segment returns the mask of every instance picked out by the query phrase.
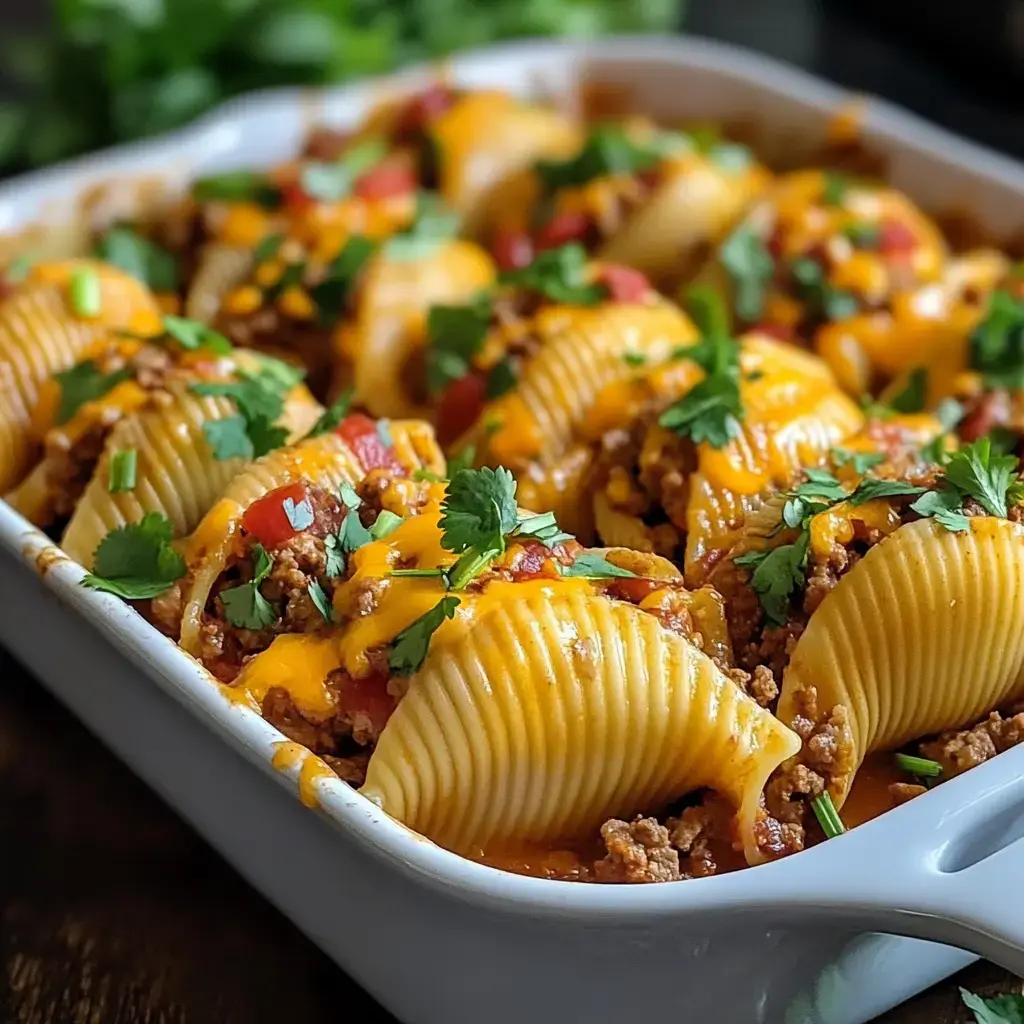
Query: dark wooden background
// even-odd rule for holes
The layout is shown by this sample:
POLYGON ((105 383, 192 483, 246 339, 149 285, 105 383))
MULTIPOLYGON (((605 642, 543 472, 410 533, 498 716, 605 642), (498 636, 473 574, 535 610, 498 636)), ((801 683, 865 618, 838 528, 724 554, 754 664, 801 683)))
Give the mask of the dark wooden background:
MULTIPOLYGON (((0 1024, 320 1024, 324 1021, 387 1022, 391 1019, 249 887, 22 670, 0 650, 0 1024)), ((858 3, 837 0, 691 0, 690 29, 759 48, 854 88, 884 94, 979 140, 1024 156, 1024 119, 1017 90, 976 89, 934 57, 922 56, 897 37, 883 35, 857 17, 858 3)), ((950 1024, 971 1019, 959 1003, 958 984, 987 993, 1020 984, 991 965, 980 964, 887 1015, 884 1024, 950 1024)), ((0 41, 9 40, 13 30, 46 19, 43 0, 0 0, 0 41)))

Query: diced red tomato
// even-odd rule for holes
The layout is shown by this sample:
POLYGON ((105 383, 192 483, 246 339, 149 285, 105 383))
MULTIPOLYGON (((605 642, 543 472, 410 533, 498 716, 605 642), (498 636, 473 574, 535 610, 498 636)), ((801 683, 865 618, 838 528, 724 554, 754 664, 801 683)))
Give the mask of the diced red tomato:
POLYGON ((448 85, 436 83, 410 100, 399 116, 397 126, 398 132, 411 134, 423 131, 433 119, 452 105, 455 99, 455 93, 448 85))
POLYGON ((635 604, 638 604, 660 587, 664 585, 664 581, 639 577, 617 577, 610 584, 609 591, 612 595, 635 604))
POLYGON ((439 442, 443 445, 451 444, 473 425, 482 411, 485 403, 486 377, 481 373, 472 371, 465 376, 450 383, 443 393, 438 406, 436 430, 439 442))
POLYGON ((919 243, 917 237, 903 222, 893 219, 885 219, 880 223, 878 249, 882 254, 891 256, 907 254, 916 249, 919 243))
POLYGON ((506 271, 520 269, 529 265, 533 258, 533 244, 527 232, 506 228, 496 230, 491 247, 492 253, 499 270, 506 271))
POLYGON ((781 227, 776 227, 766 242, 766 247, 774 260, 778 260, 782 257, 784 250, 784 234, 781 227))
POLYGON ((534 243, 537 250, 557 248, 570 242, 581 241, 586 237, 593 227, 593 220, 586 214, 579 211, 565 211, 554 215, 551 220, 535 232, 534 243))
POLYGON ((299 182, 295 181, 282 185, 281 191, 284 208, 293 212, 299 212, 314 204, 314 200, 304 191, 299 182))
POLYGON ((753 331, 758 332, 785 342, 795 343, 796 339, 792 328, 785 325, 768 321, 763 321, 753 326, 753 331))
POLYGON ((603 267, 598 274, 598 281, 606 286, 613 301, 624 303, 639 303, 647 296, 651 289, 651 284, 643 273, 635 269, 623 265, 611 264, 603 267))
POLYGON ((295 529, 285 510, 285 502, 290 499, 297 510, 304 502, 308 504, 311 516, 313 511, 307 486, 304 481, 295 481, 275 489, 253 502, 243 514, 242 525, 245 531, 253 536, 267 549, 273 549, 295 536, 299 531, 295 529))
POLYGON ((353 190, 357 197, 367 200, 377 200, 406 194, 415 190, 418 183, 414 170, 406 164, 395 161, 384 161, 358 178, 353 190))
POLYGON ((349 414, 334 430, 351 449, 366 471, 378 468, 397 470, 401 469, 392 447, 387 446, 379 433, 377 422, 365 414, 356 412, 349 414))
POLYGON ((363 678, 356 678, 346 675, 342 677, 337 693, 339 711, 350 721, 358 717, 367 717, 374 732, 378 733, 383 729, 396 706, 398 700, 387 691, 388 676, 379 673, 363 678))

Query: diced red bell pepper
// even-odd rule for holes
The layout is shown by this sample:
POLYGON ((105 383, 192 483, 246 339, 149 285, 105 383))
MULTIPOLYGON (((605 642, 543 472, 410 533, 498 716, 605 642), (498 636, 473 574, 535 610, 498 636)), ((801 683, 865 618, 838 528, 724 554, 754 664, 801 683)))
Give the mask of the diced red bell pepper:
POLYGON ((393 448, 387 445, 379 432, 377 422, 364 413, 350 413, 334 430, 343 439, 359 460, 365 470, 377 469, 402 470, 393 448))
POLYGON ((651 290, 651 284, 644 274, 636 269, 621 265, 611 264, 602 267, 597 277, 598 282, 606 286, 613 301, 624 303, 639 303, 646 297, 651 290))
POLYGON ((486 383, 485 375, 476 371, 472 371, 465 376, 451 382, 442 394, 437 411, 437 435, 440 443, 445 446, 455 441, 472 426, 482 412, 485 403, 486 383))
POLYGON ((593 221, 588 214, 578 211, 566 211, 556 214, 534 234, 535 249, 542 250, 557 248, 571 242, 584 240, 593 227, 593 221))
POLYGON ((296 535, 299 531, 295 529, 285 510, 285 502, 290 499, 297 510, 305 503, 309 506, 309 516, 314 512, 306 482, 296 481, 277 488, 253 502, 243 514, 242 526, 245 531, 253 536, 267 549, 276 548, 296 535))
POLYGON ((406 194, 416 190, 418 183, 414 170, 407 164, 395 161, 384 161, 358 178, 354 186, 353 192, 359 198, 366 200, 378 200, 406 194))
POLYGON ((491 247, 493 256, 499 270, 506 271, 524 268, 532 262, 533 256, 533 244, 528 234, 524 231, 505 228, 496 230, 491 247))

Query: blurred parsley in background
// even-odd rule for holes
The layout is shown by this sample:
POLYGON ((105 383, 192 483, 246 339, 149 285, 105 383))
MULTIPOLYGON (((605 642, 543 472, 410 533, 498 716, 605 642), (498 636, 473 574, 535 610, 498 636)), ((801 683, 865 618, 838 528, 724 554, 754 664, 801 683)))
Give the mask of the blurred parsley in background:
POLYGON ((585 36, 614 32, 671 30, 678 22, 684 0, 55 0, 55 28, 44 37, 3 40, 0 56, 6 74, 22 86, 24 100, 0 101, 0 173, 32 167, 122 141, 162 132, 185 123, 222 100, 248 90, 281 85, 338 82, 506 38, 563 34, 585 36))

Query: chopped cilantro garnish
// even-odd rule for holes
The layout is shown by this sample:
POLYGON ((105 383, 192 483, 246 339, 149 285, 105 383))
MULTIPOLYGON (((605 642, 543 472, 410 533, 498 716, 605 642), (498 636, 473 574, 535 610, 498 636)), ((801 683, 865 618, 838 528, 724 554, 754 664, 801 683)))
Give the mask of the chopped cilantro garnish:
POLYGON ((825 792, 811 800, 812 808, 827 839, 833 838, 844 833, 846 829, 841 820, 829 793, 825 792))
POLYGON ((292 529, 299 533, 308 529, 313 523, 315 518, 311 501, 308 496, 297 503, 290 497, 286 497, 282 504, 282 509, 292 529))
POLYGON ((321 615, 325 622, 329 623, 333 622, 333 607, 322 587, 318 580, 309 580, 307 587, 307 591, 313 603, 321 615))
POLYGON ((561 189, 583 185, 596 178, 608 175, 631 175, 656 165, 662 156, 659 145, 635 143, 623 128, 615 125, 597 125, 591 129, 581 150, 572 158, 563 162, 539 161, 536 165, 536 171, 547 193, 550 194, 561 189))
POLYGON ((912 370, 908 375, 904 387, 892 397, 888 404, 896 413, 911 414, 923 412, 927 404, 928 380, 928 372, 926 368, 919 367, 912 370))
POLYGON ((489 296, 481 295, 471 304, 456 306, 437 305, 430 308, 427 318, 427 384, 432 393, 439 394, 453 381, 463 378, 470 370, 472 359, 481 349, 492 321, 492 304, 489 296))
POLYGON ((623 361, 629 366, 635 368, 640 367, 645 365, 647 361, 647 357, 643 353, 635 352, 628 352, 623 355, 623 361))
POLYGON ((132 448, 113 452, 110 459, 108 481, 108 492, 113 493, 122 493, 131 491, 136 486, 137 470, 137 451, 132 448))
POLYGON ((402 524, 403 518, 395 513, 385 509, 380 512, 377 517, 369 532, 372 540, 379 540, 389 535, 402 524))
POLYGON ((162 593, 186 573, 185 561, 172 545, 173 525, 159 512, 150 512, 145 515, 140 522, 117 528, 106 535, 97 548, 94 558, 93 572, 84 577, 81 584, 88 588, 108 592, 128 600, 138 600, 152 598, 162 593))
POLYGON ((848 188, 848 181, 845 174, 834 172, 825 172, 824 179, 823 201, 825 205, 835 207, 843 204, 848 188))
POLYGON ((327 536, 324 541, 326 557, 325 573, 330 578, 336 578, 344 574, 346 561, 338 536, 332 535, 327 536))
POLYGON ((476 446, 472 444, 466 446, 463 450, 451 457, 448 462, 448 468, 449 478, 460 470, 472 468, 476 458, 476 446))
POLYGON ((460 228, 460 216, 445 208, 440 199, 429 193, 420 193, 414 222, 403 232, 393 236, 384 245, 384 252, 388 258, 401 261, 421 259, 433 254, 437 248, 457 236, 460 228))
POLYGON ((1024 1020, 1024 996, 1019 993, 1010 993, 984 998, 974 994, 961 987, 960 992, 965 1006, 973 1012, 977 1024, 1022 1024, 1024 1020))
POLYGON ((911 504, 910 508, 924 518, 933 518, 946 529, 952 532, 964 532, 970 529, 970 519, 961 511, 963 500, 961 495, 954 487, 942 486, 935 490, 927 491, 911 504))
POLYGON ((378 247, 376 242, 362 235, 354 235, 348 239, 341 250, 328 266, 324 278, 309 291, 317 309, 320 326, 331 326, 341 317, 346 301, 357 278, 378 247))
POLYGON ((809 257, 799 257, 790 262, 790 270, 801 298, 806 302, 812 315, 830 321, 845 319, 855 315, 859 307, 856 298, 849 293, 834 288, 829 283, 824 269, 820 262, 809 257))
POLYGON ((850 465, 857 474, 863 475, 871 468, 885 461, 886 456, 882 453, 874 452, 858 452, 840 448, 833 448, 830 454, 833 464, 840 468, 850 465))
POLYGON ((363 524, 360 517, 353 506, 348 506, 348 511, 338 532, 338 545, 341 551, 347 554, 355 551, 374 540, 371 533, 363 524))
POLYGON ((741 226, 732 233, 722 246, 719 253, 719 261, 730 277, 735 291, 734 306, 739 318, 749 323, 757 321, 762 316, 768 285, 775 271, 775 261, 759 234, 751 226, 741 226))
POLYGON ((108 374, 103 373, 93 360, 86 360, 65 371, 54 374, 53 378, 60 387, 60 400, 56 416, 56 424, 61 425, 67 422, 84 403, 99 399, 119 383, 132 377, 134 372, 128 366, 108 374))
POLYGON ((306 437, 313 438, 334 430, 347 415, 350 409, 353 393, 351 389, 344 392, 324 411, 311 428, 306 437))
POLYGON ((773 626, 784 626, 787 620, 791 596, 803 586, 809 539, 809 532, 803 530, 797 540, 793 543, 761 551, 754 551, 734 558, 735 564, 752 568, 751 585, 759 597, 768 623, 773 626))
POLYGON ((537 293, 554 302, 574 305, 589 306, 599 303, 606 297, 607 291, 603 285, 586 283, 587 253, 580 243, 570 243, 558 248, 542 251, 527 267, 503 272, 500 277, 501 282, 514 285, 537 293))
POLYGON ((362 499, 351 485, 344 481, 339 488, 339 496, 342 503, 347 509, 352 510, 360 508, 362 504, 362 499))
POLYGON ((254 263, 258 265, 271 259, 278 253, 285 239, 284 233, 276 233, 265 237, 254 247, 252 255, 254 263))
POLYGON ((436 606, 417 619, 395 637, 391 645, 388 658, 389 668, 393 674, 403 676, 410 675, 419 670, 427 656, 430 641, 434 633, 446 620, 454 618, 455 612, 461 602, 459 598, 454 596, 444 596, 436 606))
POLYGON ((571 565, 562 567, 562 575, 569 577, 578 577, 594 579, 621 577, 635 577, 635 573, 615 565, 598 553, 590 551, 581 551, 571 565))
POLYGON ((508 357, 506 357, 493 366, 488 374, 485 389, 485 399, 490 400, 495 399, 515 388, 518 379, 514 362, 508 357))
POLYGON ((387 143, 382 139, 370 139, 355 146, 330 163, 311 161, 304 163, 300 171, 300 183, 304 192, 311 197, 322 202, 335 202, 350 194, 357 179, 381 161, 387 153, 387 143))
POLYGON ((257 543, 252 546, 254 572, 252 580, 239 586, 222 591, 219 596, 229 623, 238 628, 257 630, 273 625, 279 618, 273 606, 260 593, 259 586, 271 571, 273 561, 262 545, 257 543))
POLYGON ((107 230, 98 240, 95 247, 96 256, 135 277, 156 292, 175 292, 179 284, 179 272, 176 258, 168 251, 128 226, 118 225, 107 230))
POLYGON ((898 480, 874 478, 869 477, 862 480, 847 499, 850 505, 857 506, 876 499, 893 497, 916 496, 924 493, 926 488, 912 485, 904 481, 898 480))
POLYGON ((502 467, 495 470, 485 467, 478 470, 460 470, 452 475, 446 497, 442 506, 441 528, 443 532, 442 545, 448 550, 461 554, 470 548, 484 549, 498 546, 504 536, 511 532, 517 524, 517 509, 515 500, 516 482, 511 473, 502 467))
POLYGON ((266 209, 276 209, 282 204, 282 191, 272 184, 265 174, 251 171, 241 170, 228 172, 197 180, 192 187, 192 195, 197 202, 220 201, 237 202, 250 201, 266 209))
POLYGON ((204 436, 214 455, 216 461, 225 461, 235 458, 251 460, 255 457, 255 450, 248 433, 246 420, 240 413, 220 420, 208 420, 203 425, 204 436))
POLYGON ((855 222, 844 228, 844 233, 856 249, 865 250, 874 250, 878 248, 880 237, 880 230, 878 225, 867 222, 855 222))
POLYGON ((514 537, 531 537, 542 542, 546 547, 553 548, 558 545, 574 539, 572 535, 565 532, 559 527, 553 512, 534 515, 528 515, 519 519, 514 530, 514 537))
POLYGON ((1024 387, 1024 300, 1014 298, 1008 291, 996 290, 991 297, 987 314, 972 333, 970 340, 970 368, 982 372, 986 386, 1016 389, 1024 387))
POLYGON ((166 334, 180 344, 185 350, 192 351, 200 349, 207 349, 218 355, 228 355, 234 350, 231 342, 221 333, 202 323, 179 316, 165 315, 163 319, 163 327, 166 334))
POLYGON ((990 439, 982 438, 972 444, 965 446, 950 456, 946 469, 946 479, 965 494, 977 500, 991 515, 1005 518, 1007 514, 1007 494, 1015 480, 1019 461, 1014 455, 1000 455, 992 453, 990 439))

